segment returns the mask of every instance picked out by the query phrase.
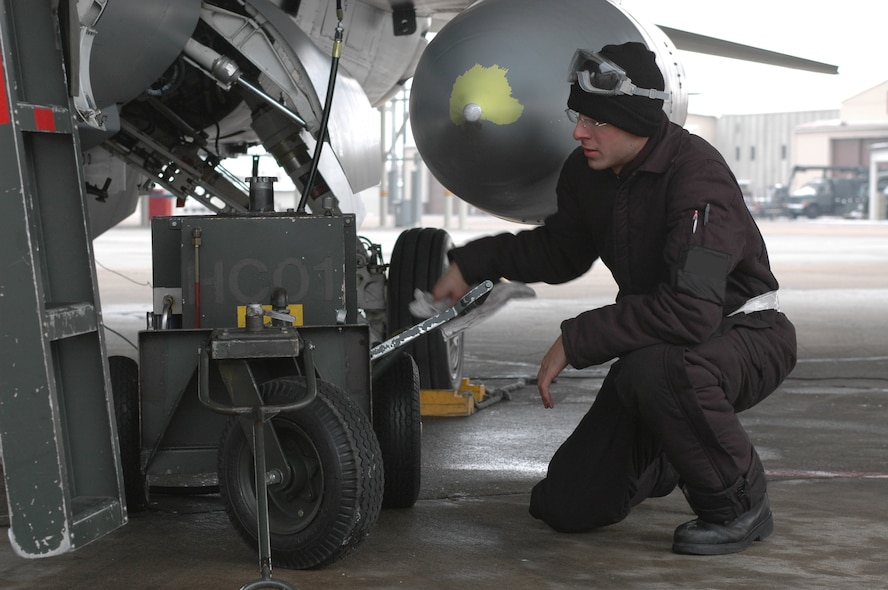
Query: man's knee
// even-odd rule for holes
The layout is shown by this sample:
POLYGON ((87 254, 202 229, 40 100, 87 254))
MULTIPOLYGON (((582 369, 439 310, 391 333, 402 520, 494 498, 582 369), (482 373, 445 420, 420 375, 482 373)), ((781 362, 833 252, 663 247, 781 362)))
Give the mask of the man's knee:
POLYGON ((614 497, 579 497, 575 490, 567 489, 559 490, 554 488, 548 480, 544 479, 535 485, 532 490, 529 511, 532 516, 544 522, 558 532, 571 533, 589 531, 622 521, 628 514, 631 508, 630 499, 626 494, 614 495, 614 497))
POLYGON ((616 382, 619 398, 624 407, 634 412, 637 408, 650 408, 652 404, 656 404, 661 392, 674 380, 677 371, 684 371, 682 349, 671 345, 656 345, 633 351, 619 360, 620 366, 616 382))

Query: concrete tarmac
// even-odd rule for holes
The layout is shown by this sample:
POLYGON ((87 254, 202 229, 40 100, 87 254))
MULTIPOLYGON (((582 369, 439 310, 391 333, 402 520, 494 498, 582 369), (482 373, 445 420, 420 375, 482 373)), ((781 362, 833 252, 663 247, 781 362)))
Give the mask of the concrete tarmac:
MULTIPOLYGON (((590 406, 607 367, 565 371, 553 388, 556 408, 544 410, 534 386, 520 388, 507 399, 463 418, 425 418, 423 425, 423 481, 420 499, 412 509, 384 510, 367 540, 346 558, 322 569, 306 571, 275 569, 273 574, 304 590, 327 588, 455 588, 502 589, 547 588, 740 588, 869 589, 888 587, 888 223, 844 220, 761 221, 780 286, 781 306, 798 327, 799 365, 776 393, 742 417, 769 474, 769 493, 775 520, 775 533, 740 554, 712 557, 679 556, 670 552, 673 529, 693 516, 680 492, 641 503, 624 522, 587 534, 559 534, 528 515, 529 489, 544 476, 548 460, 590 406)), ((0 587, 7 589, 235 589, 258 576, 257 554, 241 542, 229 524, 218 495, 190 496, 153 494, 149 511, 131 515, 128 525, 73 553, 33 561, 15 556, 7 540, 0 540, 0 587)), ((606 269, 596 267, 585 277, 564 286, 537 286, 537 299, 514 301, 492 318, 467 332, 466 374, 489 389, 536 376, 539 361, 557 335, 560 320, 613 300, 615 289, 606 269)), ((144 228, 118 228, 95 240, 105 324, 133 341, 151 305, 149 234, 144 228)), ((494 220, 471 220, 469 229, 451 232, 456 244, 483 233, 517 228, 494 220)), ((390 251, 396 231, 368 229, 361 233, 390 251)), ((122 337, 108 332, 109 352, 136 355, 122 337)))

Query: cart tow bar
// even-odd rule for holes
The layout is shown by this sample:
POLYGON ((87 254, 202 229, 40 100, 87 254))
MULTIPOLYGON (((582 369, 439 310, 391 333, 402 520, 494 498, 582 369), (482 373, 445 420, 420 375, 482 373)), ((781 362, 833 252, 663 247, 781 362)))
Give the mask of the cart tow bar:
MULTIPOLYGON (((279 413, 299 410, 313 402, 317 396, 317 381, 312 354, 313 346, 309 341, 303 345, 295 332, 288 350, 296 352, 301 348, 304 361, 308 392, 302 399, 288 404, 264 405, 260 398, 254 406, 225 405, 211 399, 209 389, 209 353, 206 346, 199 349, 198 396, 200 402, 211 410, 219 413, 252 418, 252 437, 254 453, 254 469, 257 518, 257 540, 259 555, 259 569, 260 577, 241 586, 240 590, 274 589, 279 590, 298 590, 295 586, 272 576, 272 560, 267 488, 269 484, 280 483, 284 476, 276 469, 268 470, 266 460, 266 442, 265 429, 272 418, 279 413)), ((273 319, 293 323, 293 316, 274 311, 248 309, 248 331, 251 323, 259 322, 252 332, 263 331, 262 316, 269 316, 273 319), (251 311, 259 311, 251 315, 251 311)))
POLYGON ((388 340, 373 347, 370 351, 370 361, 374 362, 388 355, 416 339, 437 329, 467 312, 483 301, 493 288, 493 282, 486 280, 474 287, 454 305, 438 314, 429 318, 414 326, 401 332, 388 340))

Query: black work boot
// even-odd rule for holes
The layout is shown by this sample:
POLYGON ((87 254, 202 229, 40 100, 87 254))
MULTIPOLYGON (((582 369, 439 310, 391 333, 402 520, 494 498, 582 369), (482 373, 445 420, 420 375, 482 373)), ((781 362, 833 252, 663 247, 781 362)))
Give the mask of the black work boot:
POLYGON ((732 521, 722 524, 705 521, 699 518, 680 525, 674 532, 673 552, 681 554, 704 555, 720 555, 743 551, 755 541, 761 541, 773 532, 773 519, 766 493, 761 501, 732 521))

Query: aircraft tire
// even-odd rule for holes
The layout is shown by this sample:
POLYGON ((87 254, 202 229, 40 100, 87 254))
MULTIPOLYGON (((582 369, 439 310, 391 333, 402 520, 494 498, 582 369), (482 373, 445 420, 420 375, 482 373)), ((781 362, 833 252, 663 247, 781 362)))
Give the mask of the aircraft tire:
POLYGON ((147 480, 141 470, 140 449, 140 415, 139 370, 137 361, 125 356, 115 355, 109 357, 108 361, 117 427, 120 458, 123 474, 125 495, 128 512, 139 512, 147 509, 149 500, 147 480))
MULTIPOLYGON (((445 230, 437 228, 412 228, 401 233, 392 251, 387 288, 387 322, 389 337, 420 322, 409 311, 409 304, 413 301, 415 289, 430 291, 449 266, 447 253, 453 246, 451 238, 445 230)), ((404 351, 412 355, 418 367, 422 389, 457 389, 462 375, 464 340, 462 333, 448 340, 437 330, 405 347, 404 351)))
MULTIPOLYGON (((307 569, 327 565, 347 555, 365 539, 378 518, 382 503, 384 478, 378 442, 366 414, 347 395, 334 385, 318 380, 318 397, 302 410, 279 413, 267 422, 275 431, 295 477, 284 485, 268 485, 268 506, 272 561, 275 566, 293 569, 307 569)), ((240 537, 250 546, 258 549, 257 535, 258 509, 255 488, 252 445, 240 420, 235 416, 226 424, 219 447, 218 473, 220 493, 229 519, 240 537)), ((259 388, 266 405, 289 404, 303 397, 307 390, 306 379, 299 377, 287 377, 266 382, 259 388)))
POLYGON ((421 485, 421 407, 419 374, 416 364, 410 355, 402 354, 384 373, 373 382, 373 423, 382 454, 385 476, 383 508, 408 508, 413 506, 418 499, 421 485))

